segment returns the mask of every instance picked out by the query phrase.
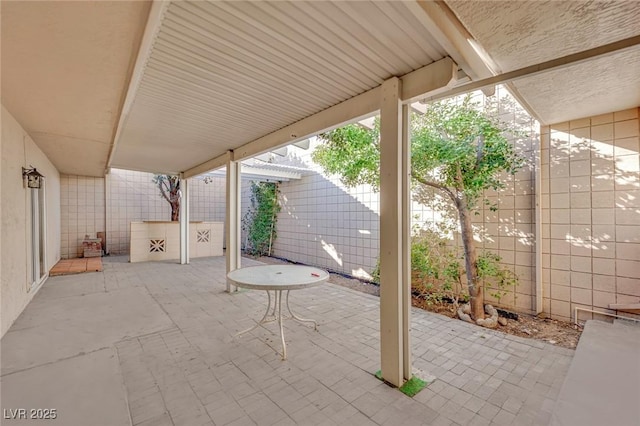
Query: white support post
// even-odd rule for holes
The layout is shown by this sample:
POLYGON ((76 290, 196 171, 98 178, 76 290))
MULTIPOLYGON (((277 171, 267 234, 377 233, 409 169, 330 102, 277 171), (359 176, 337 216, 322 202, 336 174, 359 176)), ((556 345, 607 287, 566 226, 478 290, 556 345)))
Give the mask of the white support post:
POLYGON ((404 380, 409 380, 412 376, 411 343, 410 335, 411 327, 411 308, 412 304, 411 283, 411 138, 411 129, 410 125, 411 113, 409 104, 403 104, 402 109, 402 144, 401 148, 402 166, 402 203, 401 207, 402 213, 402 252, 401 267, 402 271, 403 321, 403 370, 404 380))
MULTIPOLYGON (((542 263, 542 237, 543 217, 542 212, 543 208, 542 201, 542 149, 550 146, 542 141, 549 141, 549 131, 547 125, 543 134, 542 126, 539 126, 539 136, 535 152, 535 158, 534 179, 535 187, 534 191, 535 209, 535 280, 535 313, 540 314, 544 308, 543 279, 542 274, 543 270, 542 263)), ((577 321, 577 317, 573 319, 577 321)))
POLYGON ((189 264, 189 214, 189 206, 188 179, 180 179, 180 190, 181 194, 180 203, 180 214, 179 218, 180 232, 180 264, 189 264))
MULTIPOLYGON (((233 159, 233 152, 229 151, 227 154, 226 173, 226 222, 225 226, 226 244, 226 269, 227 273, 232 271, 241 267, 241 254, 240 250, 241 234, 241 164, 233 159)), ((232 292, 237 291, 237 287, 233 286, 227 279, 226 292, 232 292)))
POLYGON ((112 231, 113 231, 111 203, 111 183, 112 177, 110 169, 107 169, 107 173, 105 175, 104 184, 105 198, 104 200, 105 204, 105 208, 104 212, 105 216, 105 224, 104 228, 105 232, 105 247, 103 247, 104 253, 107 256, 110 252, 110 242, 113 237, 112 231))
POLYGON ((405 269, 408 251, 403 247, 408 239, 404 236, 408 198, 404 194, 406 189, 404 172, 408 171, 406 164, 408 138, 403 137, 403 127, 404 123, 401 98, 402 82, 395 77, 383 82, 380 115, 380 197, 381 201, 380 214, 380 321, 381 343, 381 368, 383 380, 395 386, 401 386, 404 382, 405 372, 411 373, 410 358, 403 353, 408 346, 408 318, 405 312, 405 301, 407 294, 404 290, 407 277, 405 269))

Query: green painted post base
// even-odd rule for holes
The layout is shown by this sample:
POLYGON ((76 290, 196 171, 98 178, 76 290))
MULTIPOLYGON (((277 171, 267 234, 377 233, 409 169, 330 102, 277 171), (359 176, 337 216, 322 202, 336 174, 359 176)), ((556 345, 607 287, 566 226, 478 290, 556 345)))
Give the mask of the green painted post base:
MULTIPOLYGON (((401 392, 410 397, 413 397, 426 387, 428 384, 427 382, 421 379, 416 376, 412 376, 409 380, 404 383, 399 389, 401 392)), ((382 374, 380 369, 375 373, 375 377, 382 381, 384 381, 382 374)))

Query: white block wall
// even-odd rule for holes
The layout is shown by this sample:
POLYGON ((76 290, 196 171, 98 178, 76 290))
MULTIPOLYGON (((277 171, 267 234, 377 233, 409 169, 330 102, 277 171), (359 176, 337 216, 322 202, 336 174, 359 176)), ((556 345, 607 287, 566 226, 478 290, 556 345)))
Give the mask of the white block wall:
POLYGON ((65 259, 78 257, 82 255, 82 242, 87 234, 95 239, 97 232, 105 232, 105 179, 92 177, 61 175, 61 257, 65 259))
MULTIPOLYGON (((61 181, 61 227, 62 231, 61 246, 61 258, 70 258, 77 257, 82 253, 81 243, 87 233, 94 238, 97 232, 106 231, 107 249, 110 254, 129 254, 129 244, 130 222, 149 220, 170 220, 170 205, 161 197, 158 189, 152 181, 154 174, 116 169, 112 169, 111 173, 105 178, 97 178, 81 176, 62 176, 61 181)), ((190 179, 190 221, 204 221, 223 222, 225 215, 225 178, 215 178, 208 185, 199 179, 190 179)))
MULTIPOLYGON (((350 275, 368 278, 375 267, 379 253, 379 195, 366 186, 346 189, 336 176, 324 176, 320 168, 311 161, 314 142, 308 151, 290 147, 291 155, 289 159, 274 158, 275 163, 293 161, 296 165, 304 164, 311 170, 300 180, 291 180, 280 185, 282 210, 278 218, 278 234, 272 255, 294 261, 317 266, 350 275)), ((489 192, 487 197, 499 205, 499 212, 491 212, 487 206, 474 220, 479 249, 492 251, 502 257, 504 265, 519 276, 519 284, 500 300, 499 304, 521 311, 531 312, 535 307, 535 269, 534 264, 535 240, 534 157, 539 145, 538 124, 515 101, 504 88, 498 87, 495 96, 489 101, 481 92, 475 93, 473 101, 483 104, 490 101, 495 103, 500 119, 519 129, 523 134, 512 139, 515 148, 528 162, 516 176, 505 176, 506 188, 499 193, 489 192)), ((412 216, 415 225, 441 220, 441 214, 413 201, 412 216)), ((243 183, 243 204, 245 212, 249 202, 249 182, 243 183)), ((496 300, 487 295, 489 301, 498 304, 496 300)))
MULTIPOLYGON (((543 127, 542 133, 543 284, 544 309, 553 317, 564 320, 573 319, 576 307, 611 313, 610 304, 640 304, 640 137, 639 108, 630 109, 543 127)), ((592 313, 579 312, 579 320, 592 319, 592 313)))
MULTIPOLYGON (((158 189, 152 180, 154 174, 113 169, 108 177, 110 215, 107 216, 107 243, 110 254, 124 254, 129 253, 129 222, 152 220, 164 221, 169 220, 171 211, 169 203, 161 197, 158 189)), ((205 184, 201 179, 193 179, 189 180, 190 212, 190 221, 202 221, 223 222, 225 217, 225 178, 214 178, 211 183, 205 184)))
POLYGON ((345 189, 336 182, 318 173, 313 173, 300 180, 294 180, 280 184, 282 209, 278 219, 278 236, 276 240, 274 254, 277 256, 355 276, 367 278, 375 267, 379 251, 379 194, 371 192, 370 188, 362 186, 351 189, 345 189))

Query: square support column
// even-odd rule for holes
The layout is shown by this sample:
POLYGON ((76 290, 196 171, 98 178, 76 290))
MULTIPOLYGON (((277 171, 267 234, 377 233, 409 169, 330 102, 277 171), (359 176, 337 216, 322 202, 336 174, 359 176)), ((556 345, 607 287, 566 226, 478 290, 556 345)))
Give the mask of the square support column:
POLYGON ((188 183, 188 179, 180 179, 180 191, 181 195, 180 200, 180 214, 179 218, 180 234, 180 264, 189 264, 189 220, 190 222, 188 183))
POLYGON ((411 325, 411 310, 412 304, 411 281, 412 277, 411 270, 411 156, 411 131, 410 122, 411 112, 409 104, 403 104, 402 109, 402 202, 401 208, 402 212, 402 254, 401 265, 402 275, 403 311, 402 315, 403 321, 403 356, 404 362, 403 366, 404 380, 409 380, 412 376, 411 341, 410 337, 411 325))
POLYGON ((410 345, 409 341, 410 311, 410 265, 409 231, 410 207, 409 182, 410 166, 408 129, 404 130, 407 126, 409 115, 407 108, 404 112, 401 100, 401 81, 396 77, 383 82, 380 115, 380 202, 380 305, 381 361, 382 376, 385 381, 395 386, 401 386, 411 375, 410 345))
MULTIPOLYGON (((230 150, 228 153, 228 160, 226 166, 226 221, 225 226, 226 248, 226 269, 227 273, 241 267, 241 252, 240 248, 241 236, 241 164, 233 160, 233 154, 230 150)), ((238 290, 227 279, 226 291, 231 293, 238 290)))

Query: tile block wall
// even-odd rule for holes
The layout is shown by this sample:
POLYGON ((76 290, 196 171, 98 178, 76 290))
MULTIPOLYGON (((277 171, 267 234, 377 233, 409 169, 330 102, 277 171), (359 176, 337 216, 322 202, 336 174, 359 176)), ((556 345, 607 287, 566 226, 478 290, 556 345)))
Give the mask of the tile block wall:
MULTIPOLYGON (((613 303, 640 303, 640 159, 638 108, 541 127, 543 240, 543 282, 544 308, 552 317, 564 320, 573 319, 575 306, 604 312, 615 313, 607 307, 613 303)), ((592 314, 580 311, 579 319, 590 319, 592 314)))
POLYGON ((134 222, 146 220, 170 220, 170 205, 160 197, 159 192, 152 181, 153 174, 116 169, 112 169, 107 178, 108 201, 107 222, 107 247, 110 254, 124 254, 129 253, 130 222, 134 222))
MULTIPOLYGON (((130 222, 148 220, 170 220, 170 208, 167 202, 160 197, 158 190, 152 181, 153 174, 140 172, 113 169, 106 178, 99 178, 80 176, 61 175, 61 258, 74 258, 82 255, 81 243, 87 233, 95 238, 96 232, 107 232, 107 250, 112 254, 129 254, 129 244, 130 222)), ((225 177, 215 177, 207 184, 201 179, 190 179, 190 215, 192 221, 204 221, 223 222, 225 217, 225 177)))
MULTIPOLYGON (((109 190, 109 211, 107 217, 107 243, 110 254, 125 254, 129 253, 130 222, 149 220, 170 220, 170 206, 160 195, 158 188, 152 181, 154 174, 148 173, 113 169, 107 178, 109 190)), ((190 221, 200 221, 223 222, 225 218, 225 177, 215 177, 208 184, 197 178, 189 180, 190 216, 190 221)))
MULTIPOLYGON (((375 267, 379 252, 379 195, 367 187, 345 188, 336 176, 325 176, 310 158, 311 151, 294 150, 294 157, 308 166, 312 171, 301 179, 282 183, 280 187, 283 208, 278 218, 278 235, 274 248, 274 255, 294 261, 318 266, 350 275, 367 277, 375 267)), ((494 97, 487 99, 481 92, 475 93, 473 101, 483 104, 491 101, 501 120, 527 135, 511 138, 516 149, 526 160, 526 166, 515 176, 505 176, 506 188, 498 193, 488 193, 487 197, 499 205, 499 212, 491 212, 488 207, 475 217, 474 227, 478 236, 478 249, 491 251, 501 256, 505 266, 519 276, 518 287, 509 290, 499 301, 487 295, 489 302, 525 312, 532 312, 535 301, 535 237, 534 158, 539 145, 538 124, 515 101, 504 88, 499 87, 494 97)), ((417 225, 441 220, 440 214, 414 201, 412 208, 412 218, 417 225)), ((243 206, 245 212, 249 202, 249 183, 243 182, 243 206)))
MULTIPOLYGON (((485 197, 498 207, 498 211, 491 211, 490 206, 484 206, 478 215, 471 216, 476 237, 476 247, 479 252, 487 251, 499 255, 502 259, 501 264, 518 276, 518 285, 514 288, 508 288, 499 300, 492 296, 496 291, 490 288, 484 293, 487 302, 524 312, 533 312, 535 308, 535 162, 536 152, 539 148, 539 125, 516 101, 503 86, 498 86, 494 96, 486 97, 480 92, 474 92, 471 97, 471 101, 489 108, 494 111, 498 119, 509 127, 517 131, 516 135, 510 135, 509 139, 516 151, 526 161, 521 170, 514 175, 502 176, 505 187, 499 191, 487 191, 485 197)), ((436 222, 442 219, 438 213, 424 206, 414 202, 412 209, 412 216, 418 215, 419 219, 413 222, 436 222)), ((458 235, 455 243, 462 245, 458 235)), ((459 97, 457 101, 462 102, 463 97, 459 97)))
POLYGON ((354 276, 368 278, 376 265, 379 249, 379 194, 373 193, 370 188, 362 186, 350 189, 342 187, 337 183, 319 173, 315 172, 300 179, 282 183, 280 187, 282 210, 278 218, 278 235, 274 248, 274 255, 298 262, 313 265, 354 276))
POLYGON ((485 196, 498 207, 498 211, 491 211, 490 207, 485 204, 481 215, 475 217, 474 224, 481 241, 479 246, 484 250, 496 253, 502 258, 502 264, 515 273, 518 278, 517 286, 507 290, 507 294, 497 301, 490 293, 486 296, 488 301, 500 305, 513 307, 519 312, 535 312, 535 284, 536 280, 535 261, 535 247, 536 243, 535 228, 535 160, 539 145, 539 123, 526 112, 504 88, 497 87, 495 99, 499 120, 510 125, 519 133, 508 137, 516 151, 524 160, 523 167, 514 175, 503 175, 505 186, 501 191, 488 191, 485 196))
POLYGON ((87 234, 94 238, 97 232, 104 232, 106 228, 105 223, 105 203, 104 178, 62 175, 60 192, 61 214, 61 257, 65 259, 78 257, 82 255, 82 242, 87 234))

